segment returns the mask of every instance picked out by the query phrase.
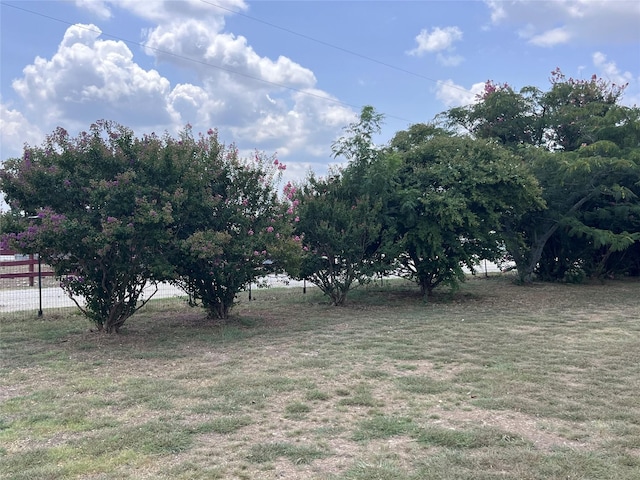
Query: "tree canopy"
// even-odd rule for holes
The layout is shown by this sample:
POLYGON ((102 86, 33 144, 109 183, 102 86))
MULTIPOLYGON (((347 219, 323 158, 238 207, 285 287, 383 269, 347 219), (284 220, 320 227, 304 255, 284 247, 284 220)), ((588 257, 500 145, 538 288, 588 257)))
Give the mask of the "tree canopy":
POLYGON ((39 147, 26 147, 22 158, 7 160, 0 175, 1 184, 12 210, 5 220, 3 242, 23 251, 39 253, 44 261, 53 267, 64 289, 101 331, 117 332, 128 318, 150 298, 143 290, 159 281, 169 281, 181 286, 195 302, 200 300, 211 316, 226 318, 236 296, 248 283, 270 271, 274 263, 280 270, 294 266, 297 246, 290 236, 292 228, 276 192, 278 173, 285 168, 276 159, 257 152, 252 160, 239 159, 236 147, 222 144, 213 130, 195 139, 188 127, 178 137, 149 135, 137 139, 127 127, 102 121, 74 138, 59 128, 39 147))
POLYGON ((304 251, 301 266, 300 277, 312 281, 329 297, 334 305, 342 305, 353 285, 365 283, 373 276, 385 272, 393 262, 394 235, 390 219, 391 177, 392 166, 373 143, 373 135, 379 131, 382 118, 372 107, 364 107, 359 120, 345 128, 346 134, 334 143, 333 150, 336 157, 345 157, 349 162, 345 168, 335 168, 323 179, 311 174, 297 191, 295 199, 299 205, 298 209, 300 221, 296 225, 296 232, 302 239, 304 251))
POLYGON ((587 80, 568 78, 558 68, 552 72, 550 90, 543 92, 533 87, 526 87, 516 93, 509 85, 487 82, 484 93, 470 106, 455 108, 443 114, 445 125, 466 129, 473 137, 493 139, 523 158, 540 183, 547 209, 535 211, 507 224, 505 240, 509 254, 516 264, 521 281, 531 282, 535 275, 547 280, 572 280, 586 275, 595 276, 621 274, 630 271, 623 265, 638 266, 637 253, 640 236, 636 221, 640 183, 638 156, 640 145, 639 108, 621 106, 619 101, 624 91, 625 85, 616 85, 594 76, 587 80), (626 256, 626 263, 620 260, 621 255, 626 256))
POLYGON ((145 302, 140 303, 146 283, 166 279, 173 269, 162 252, 169 239, 168 229, 173 220, 170 200, 166 191, 159 186, 160 172, 155 168, 156 158, 154 153, 163 141, 157 138, 136 139, 130 129, 110 122, 98 122, 74 138, 60 128, 47 138, 42 146, 25 148, 23 158, 7 160, 0 175, 1 186, 12 209, 14 231, 3 240, 24 251, 38 252, 43 260, 52 266, 63 288, 100 330, 115 331, 145 302))
POLYGON ((402 160, 398 183, 399 208, 396 217, 397 229, 401 236, 401 253, 397 259, 402 274, 418 283, 423 294, 430 295, 439 284, 447 284, 454 289, 464 278, 463 266, 473 271, 481 259, 494 260, 503 255, 503 224, 519 218, 528 211, 540 209, 543 205, 537 181, 519 158, 493 141, 457 136, 426 125, 414 125, 408 130, 397 134, 391 142, 391 152, 402 160))
POLYGON ((277 189, 281 172, 286 168, 276 157, 257 152, 250 159, 240 159, 235 145, 227 146, 220 143, 215 131, 196 139, 188 131, 183 133, 177 148, 180 153, 165 151, 180 170, 180 178, 172 200, 173 220, 170 246, 168 253, 174 272, 173 282, 185 290, 193 301, 201 302, 211 317, 227 319, 237 294, 257 278, 274 271, 294 271, 300 246, 292 237, 293 212, 287 213, 285 204, 279 199, 277 189))
POLYGON ((565 77, 560 70, 553 70, 547 92, 531 86, 515 91, 510 85, 489 82, 473 104, 444 111, 433 124, 417 124, 397 133, 386 146, 375 145, 373 137, 381 131, 383 116, 367 105, 332 146, 333 158, 345 161, 322 177, 312 173, 299 184, 289 182, 278 192, 284 165, 273 155, 257 152, 249 158, 240 158, 236 145, 221 143, 215 130, 195 136, 188 125, 176 138, 168 134, 136 137, 128 127, 101 120, 74 138, 59 127, 38 147, 25 146, 23 157, 6 160, 0 172, 0 186, 12 210, 1 217, 2 242, 27 253, 37 253, 53 267, 64 289, 101 331, 117 332, 131 315, 148 301, 157 282, 164 281, 180 286, 194 303, 203 305, 210 317, 226 319, 240 290, 270 272, 281 271, 316 284, 336 306, 344 303, 350 290, 378 275, 396 272, 416 282, 427 297, 441 284, 456 289, 466 269, 473 270, 480 260, 514 260, 520 282, 540 280, 579 281, 587 276, 640 275, 640 109, 619 103, 625 88, 594 77, 583 81, 565 77))

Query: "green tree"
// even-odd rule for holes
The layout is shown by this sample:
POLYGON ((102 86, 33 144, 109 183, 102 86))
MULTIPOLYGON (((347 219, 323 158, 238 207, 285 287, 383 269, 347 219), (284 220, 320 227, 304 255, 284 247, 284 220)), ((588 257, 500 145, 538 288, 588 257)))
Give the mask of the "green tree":
POLYGON ((2 241, 23 252, 37 252, 45 262, 52 266, 64 289, 84 314, 92 320, 100 331, 117 332, 129 317, 151 297, 142 297, 144 286, 167 277, 172 270, 161 250, 169 239, 167 227, 172 223, 171 205, 165 191, 158 187, 159 174, 150 153, 150 144, 160 148, 161 140, 156 138, 135 139, 131 130, 111 122, 102 121, 92 125, 90 130, 73 138, 60 127, 39 147, 25 147, 23 157, 6 161, 0 175, 0 184, 11 208, 11 232, 5 232, 2 241))
POLYGON ((131 130, 111 122, 97 122, 75 139, 59 128, 40 148, 26 148, 23 158, 6 161, 0 177, 3 189, 12 208, 3 221, 3 227, 11 226, 12 231, 3 236, 3 241, 23 251, 39 252, 61 278, 62 287, 101 331, 117 332, 128 318, 149 299, 142 296, 146 284, 167 280, 183 288, 194 302, 201 302, 210 315, 217 318, 226 318, 239 291, 256 278, 276 269, 294 271, 300 245, 291 237, 293 218, 278 197, 276 188, 278 176, 286 167, 274 158, 257 152, 252 159, 240 160, 236 147, 222 144, 213 130, 195 139, 188 125, 178 137, 149 135, 135 139, 131 130))
POLYGON ((639 185, 637 153, 640 143, 638 109, 621 106, 619 102, 625 87, 613 84, 594 76, 587 80, 568 79, 557 69, 552 72, 550 90, 543 92, 529 86, 516 93, 509 86, 488 82, 483 93, 473 105, 452 109, 444 115, 448 125, 465 127, 474 137, 494 139, 524 158, 541 185, 547 208, 506 224, 507 248, 517 266, 520 281, 531 282, 536 274, 543 279, 568 279, 591 274, 595 275, 610 274, 621 257, 633 251, 638 241, 637 226, 634 222, 639 185), (615 219, 615 226, 606 226, 602 219, 615 219))
POLYGON ((456 136, 431 126, 418 124, 403 132, 399 132, 390 143, 391 151, 402 159, 398 192, 401 207, 397 216, 397 230, 402 236, 402 254, 398 255, 399 272, 419 284, 423 295, 430 296, 435 288, 443 283, 455 289, 465 277, 463 268, 474 269, 482 259, 492 260, 503 256, 503 223, 519 218, 530 209, 541 208, 543 204, 537 182, 520 159, 495 142, 456 136))
POLYGON ((172 214, 174 219, 169 257, 175 268, 174 283, 184 289, 195 303, 200 302, 212 318, 224 319, 228 317, 238 293, 258 278, 277 270, 294 271, 301 245, 292 238, 293 210, 287 212, 285 204, 278 198, 277 185, 282 172, 286 167, 275 158, 257 151, 251 159, 241 159, 234 145, 227 146, 219 142, 216 132, 212 130, 196 139, 188 129, 181 136, 179 143, 171 147, 177 150, 163 152, 175 159, 181 181, 172 199, 172 214))
POLYGON ((538 242, 541 257, 534 271, 543 280, 579 281, 586 276, 597 277, 633 274, 633 264, 638 262, 637 253, 634 259, 633 247, 640 245, 640 203, 637 198, 640 193, 640 148, 621 148, 609 140, 596 140, 593 144, 586 145, 575 151, 551 154, 554 165, 545 167, 544 172, 557 171, 557 178, 545 180, 547 197, 552 198, 555 208, 564 207, 553 212, 547 212, 546 220, 549 237, 546 243, 538 242), (551 213, 556 213, 556 222, 551 224, 551 213), (557 156, 563 157, 558 169, 557 156))
POLYGON ((545 143, 545 131, 543 119, 545 110, 540 104, 542 92, 534 87, 526 87, 517 92, 508 84, 498 84, 491 81, 486 81, 483 92, 476 96, 476 101, 471 105, 452 108, 438 117, 447 128, 453 127, 457 130, 460 126, 469 134, 476 138, 493 139, 507 147, 514 148, 525 144, 539 146, 545 143))
POLYGON ((344 169, 334 168, 326 178, 318 178, 312 173, 293 196, 300 220, 296 225, 296 232, 302 240, 304 251, 299 277, 312 281, 329 297, 334 305, 342 305, 353 285, 366 283, 373 275, 382 273, 388 269, 393 259, 394 233, 392 228, 390 204, 392 185, 390 181, 393 166, 373 143, 373 136, 380 131, 381 116, 371 107, 364 107, 358 122, 349 125, 345 130, 346 134, 332 145, 335 157, 345 157, 349 163, 344 169))

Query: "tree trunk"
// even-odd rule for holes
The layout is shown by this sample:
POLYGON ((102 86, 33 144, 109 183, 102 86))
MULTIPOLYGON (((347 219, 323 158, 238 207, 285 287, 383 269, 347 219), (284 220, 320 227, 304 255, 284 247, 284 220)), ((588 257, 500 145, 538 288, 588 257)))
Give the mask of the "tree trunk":
MULTIPOLYGON (((538 239, 537 232, 528 255, 523 255, 517 247, 517 240, 510 242, 505 238, 505 242, 516 264, 518 274, 518 278, 521 283, 532 283, 534 278, 534 271, 540 260, 545 246, 548 240, 559 227, 561 223, 560 219, 550 223, 538 239), (512 243, 513 249, 509 248, 509 243, 512 243)), ((595 194, 594 190, 579 200, 566 212, 565 217, 575 212, 595 194)), ((510 231, 512 239, 516 239, 511 225, 506 225, 505 228, 507 235, 510 231)))
POLYGON ((211 304, 207 306, 207 310, 209 318, 224 320, 228 319, 230 310, 231 307, 222 302, 216 302, 215 304, 211 304))
POLYGON ((435 287, 429 280, 422 279, 419 283, 421 292, 421 295, 424 300, 427 300, 433 296, 433 291, 435 287))

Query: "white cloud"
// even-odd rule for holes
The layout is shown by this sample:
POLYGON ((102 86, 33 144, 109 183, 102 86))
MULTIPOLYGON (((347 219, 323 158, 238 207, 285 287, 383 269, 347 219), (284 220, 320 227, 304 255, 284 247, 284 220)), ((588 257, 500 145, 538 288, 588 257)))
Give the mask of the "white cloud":
POLYGON ((571 38, 571 34, 563 26, 558 28, 552 29, 544 32, 540 34, 534 35, 529 39, 529 43, 537 46, 544 47, 552 47, 559 44, 568 43, 571 38))
POLYGON ((22 150, 25 144, 36 145, 42 142, 44 135, 38 126, 33 124, 19 111, 11 108, 7 105, 0 102, 0 158, 4 159, 12 157, 17 157, 22 154, 22 150))
POLYGON ((504 8, 504 2, 499 0, 485 0, 485 2, 491 10, 491 19, 492 23, 496 24, 500 22, 508 16, 504 8))
POLYGON ((633 75, 629 71, 621 72, 614 61, 607 61, 606 55, 600 52, 595 52, 592 57, 594 66, 600 69, 601 75, 608 80, 618 85, 623 85, 633 81, 633 75))
MULTIPOLYGON (((269 153, 276 151, 289 165, 286 174, 303 177, 310 165, 316 165, 321 173, 330 158, 330 146, 343 126, 356 119, 353 110, 340 104, 337 99, 316 87, 316 77, 311 70, 284 56, 273 59, 258 54, 245 37, 223 31, 226 12, 196 0, 178 2, 160 1, 106 0, 102 2, 81 1, 77 4, 104 18, 117 12, 113 7, 127 10, 151 22, 153 27, 141 32, 146 42, 144 52, 156 59, 156 69, 143 68, 135 58, 139 51, 130 49, 125 42, 102 38, 101 29, 94 25, 75 25, 68 28, 55 53, 49 58, 37 57, 12 84, 22 103, 20 116, 24 122, 36 120, 42 130, 49 131, 61 124, 72 133, 84 129, 95 120, 103 118, 116 121, 133 129, 137 134, 167 131, 174 133, 190 122, 196 132, 218 127, 221 140, 236 143, 242 151, 250 152, 255 148, 269 153), (189 81, 172 84, 167 77, 178 71, 185 73, 189 81)), ((219 0, 217 4, 235 9, 247 8, 243 1, 219 0)), ((23 140, 27 137, 22 134, 14 137, 23 140)))
POLYGON ((112 17, 111 12, 109 8, 104 1, 100 0, 74 0, 77 7, 86 9, 93 13, 98 17, 102 19, 108 19, 112 17))
POLYGON ((462 40, 463 35, 462 31, 456 26, 442 28, 436 27, 430 32, 426 29, 422 29, 420 33, 415 37, 417 47, 406 52, 408 55, 421 56, 426 53, 439 52, 445 50, 452 50, 454 42, 462 40))
POLYGON ((617 43, 633 41, 640 41, 640 2, 633 0, 562 0, 546 1, 524 0, 516 1, 484 0, 490 11, 491 24, 513 27, 520 35, 534 45, 545 47, 567 42, 594 43, 617 43))
POLYGON ((636 106, 640 105, 640 77, 635 77, 630 71, 621 71, 615 61, 608 61, 606 55, 601 52, 595 52, 592 56, 593 64, 599 71, 599 76, 618 86, 626 86, 624 93, 621 99, 621 103, 630 106, 636 106))
POLYGON ((305 157, 321 156, 323 163, 329 158, 331 142, 342 127, 356 120, 356 115, 351 109, 339 104, 335 98, 318 89, 308 89, 293 94, 292 105, 288 107, 286 102, 280 99, 276 101, 277 108, 266 108, 261 111, 259 117, 252 122, 239 127, 230 127, 234 138, 243 143, 258 141, 262 146, 278 152, 284 158, 294 159, 295 151, 305 157))
POLYGON ((178 84, 173 89, 167 98, 169 112, 172 114, 173 124, 177 126, 181 126, 188 123, 204 128, 214 125, 213 119, 226 108, 224 100, 210 96, 208 92, 199 86, 188 84, 178 84))
POLYGON ((469 90, 462 86, 455 84, 453 80, 449 79, 444 81, 439 81, 436 87, 436 98, 442 102, 446 108, 468 105, 476 102, 479 95, 484 91, 485 82, 474 83, 469 90))
POLYGON ((224 24, 224 16, 231 15, 231 11, 243 11, 248 8, 244 0, 217 0, 209 2, 198 0, 77 0, 75 5, 88 10, 102 18, 111 18, 111 7, 118 7, 131 12, 138 17, 157 23, 164 23, 181 19, 198 18, 224 24))
POLYGON ((464 57, 457 55, 443 55, 442 53, 438 53, 436 57, 439 63, 445 66, 458 66, 464 61, 464 57))
POLYGON ((170 83, 155 70, 144 70, 133 61, 133 54, 124 42, 99 39, 101 32, 95 25, 75 25, 68 28, 56 52, 49 61, 38 56, 32 65, 25 66, 22 77, 13 81, 13 88, 23 99, 27 109, 27 114, 32 113, 42 117, 46 125, 51 126, 64 121, 86 125, 96 120, 98 113, 110 119, 130 124, 144 123, 145 119, 152 118, 156 124, 170 121, 165 99, 170 90, 170 83))
POLYGON ((216 31, 208 24, 200 20, 191 19, 189 20, 160 25, 149 32, 145 44, 148 53, 160 61, 174 64, 197 71, 203 79, 218 79, 233 74, 236 84, 251 84, 253 88, 270 89, 277 85, 282 85, 292 88, 302 88, 314 86, 316 79, 312 72, 289 59, 281 56, 275 61, 258 55, 249 44, 245 37, 216 31), (256 84, 256 80, 261 81, 262 85, 256 84))
POLYGON ((196 72, 202 82, 197 102, 188 101, 194 95, 179 95, 172 103, 172 111, 180 113, 180 118, 184 119, 185 112, 190 112, 191 117, 197 116, 193 108, 199 103, 199 111, 207 111, 210 123, 219 127, 222 135, 227 131, 238 145, 248 145, 269 151, 276 151, 285 161, 298 158, 321 157, 324 163, 329 156, 331 143, 340 128, 355 119, 353 110, 340 105, 335 98, 315 87, 317 80, 312 71, 284 56, 273 59, 261 56, 253 49, 246 37, 216 30, 199 20, 190 19, 184 21, 163 23, 149 31, 146 42, 147 52, 163 63, 170 63, 196 72), (213 104, 212 108, 205 107, 207 102, 213 104))

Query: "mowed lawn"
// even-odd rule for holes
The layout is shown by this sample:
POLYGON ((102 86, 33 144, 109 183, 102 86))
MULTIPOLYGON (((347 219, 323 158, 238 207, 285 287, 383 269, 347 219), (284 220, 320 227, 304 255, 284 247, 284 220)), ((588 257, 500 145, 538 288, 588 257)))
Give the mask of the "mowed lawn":
POLYGON ((49 314, 40 319, 22 314, 0 316, 2 363, 0 373, 0 478, 7 479, 380 479, 640 479, 640 281, 614 281, 585 285, 537 284, 527 287, 515 286, 508 277, 472 278, 455 294, 440 292, 426 304, 414 285, 396 281, 355 290, 344 307, 331 307, 314 288, 304 296, 300 289, 254 289, 252 302, 243 294, 231 320, 224 324, 207 320, 203 313, 178 300, 155 301, 128 321, 121 335, 92 333, 88 322, 73 312, 49 314))

